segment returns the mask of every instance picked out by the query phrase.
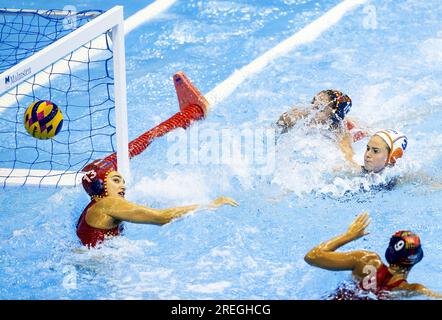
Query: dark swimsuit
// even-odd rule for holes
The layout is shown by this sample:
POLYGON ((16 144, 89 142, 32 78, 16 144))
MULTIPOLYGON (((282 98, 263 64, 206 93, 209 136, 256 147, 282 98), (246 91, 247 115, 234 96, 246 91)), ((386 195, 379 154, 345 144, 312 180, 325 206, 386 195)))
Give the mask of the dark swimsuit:
POLYGON ((94 247, 98 244, 102 242, 108 237, 116 236, 120 235, 123 230, 123 225, 121 224, 115 228, 109 229, 101 229, 90 226, 86 221, 86 215, 88 211, 96 202, 95 200, 92 200, 84 210, 77 223, 77 228, 76 232, 83 245, 90 247, 94 247))
MULTIPOLYGON (((377 190, 392 190, 396 185, 398 181, 398 178, 396 177, 391 177, 389 180, 384 183, 379 184, 371 186, 370 185, 370 189, 377 190)), ((362 177, 367 175, 371 173, 370 172, 366 170, 364 166, 361 166, 361 171, 360 176, 362 176, 362 177)), ((378 174, 385 170, 386 169, 382 169, 382 170, 378 172, 378 174)))

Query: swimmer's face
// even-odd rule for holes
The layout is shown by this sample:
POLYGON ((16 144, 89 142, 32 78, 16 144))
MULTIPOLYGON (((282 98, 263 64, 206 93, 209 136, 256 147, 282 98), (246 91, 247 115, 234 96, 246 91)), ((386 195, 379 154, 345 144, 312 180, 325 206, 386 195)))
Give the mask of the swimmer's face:
POLYGON ((384 140, 378 136, 374 135, 370 140, 367 145, 367 147, 364 156, 364 166, 367 171, 376 173, 380 171, 385 168, 389 153, 388 147, 384 140))
POLYGON ((113 172, 110 172, 107 178, 107 188, 108 196, 116 196, 123 197, 124 199, 125 193, 125 181, 121 174, 120 173, 116 171, 111 171, 113 172))
POLYGON ((319 93, 313 98, 312 103, 312 108, 317 112, 314 121, 320 124, 325 124, 330 121, 333 117, 334 116, 333 101, 330 101, 329 97, 325 94, 323 93, 319 93))

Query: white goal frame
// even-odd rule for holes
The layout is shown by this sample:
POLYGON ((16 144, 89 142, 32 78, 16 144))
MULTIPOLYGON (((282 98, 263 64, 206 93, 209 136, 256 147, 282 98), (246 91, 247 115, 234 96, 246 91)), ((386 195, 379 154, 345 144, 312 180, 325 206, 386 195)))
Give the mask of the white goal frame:
MULTIPOLYGON (((103 13, 82 26, 0 74, 0 99, 7 92, 41 71, 103 34, 111 30, 110 36, 112 41, 113 53, 114 83, 116 138, 118 170, 124 175, 126 181, 130 179, 130 172, 128 146, 128 131, 125 58, 123 6, 116 6, 103 13), (14 82, 7 81, 6 78, 17 75, 14 79, 20 79, 14 82)), ((46 186, 75 186, 81 182, 81 175, 74 171, 41 170, 0 168, 0 184, 13 185, 18 184, 46 186)), ((41 13, 42 11, 32 11, 41 13)))

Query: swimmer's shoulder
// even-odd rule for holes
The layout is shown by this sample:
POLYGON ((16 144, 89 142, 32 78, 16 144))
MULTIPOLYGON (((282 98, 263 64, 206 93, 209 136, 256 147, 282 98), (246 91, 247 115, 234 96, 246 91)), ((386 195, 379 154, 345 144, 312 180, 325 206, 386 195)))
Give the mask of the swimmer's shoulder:
POLYGON ((119 210, 131 204, 131 203, 123 198, 116 196, 108 196, 101 199, 88 209, 85 219, 88 224, 93 227, 104 229, 108 229, 117 226, 121 221, 117 219, 112 216, 114 212, 119 210))
POLYGON ((131 204, 130 202, 123 198, 118 196, 108 196, 100 199, 92 206, 88 209, 88 215, 93 214, 109 214, 109 213, 122 207, 130 206, 131 204))
POLYGON ((382 261, 380 256, 376 253, 371 251, 363 250, 357 250, 358 255, 357 259, 358 259, 352 274, 358 278, 363 278, 369 274, 374 272, 378 269, 383 265, 384 265, 382 261))
POLYGON ((360 250, 361 254, 361 256, 360 261, 364 264, 369 264, 373 263, 377 266, 379 267, 383 264, 380 256, 376 253, 372 251, 364 250, 360 250))

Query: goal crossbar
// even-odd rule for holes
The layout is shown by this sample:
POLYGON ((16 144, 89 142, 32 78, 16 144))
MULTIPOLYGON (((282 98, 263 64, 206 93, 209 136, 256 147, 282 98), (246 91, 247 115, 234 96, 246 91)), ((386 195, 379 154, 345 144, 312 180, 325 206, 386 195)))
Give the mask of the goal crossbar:
POLYGON ((0 13, 3 15, 14 15, 18 14, 25 15, 32 15, 37 14, 41 16, 63 16, 63 17, 71 15, 90 17, 92 18, 102 13, 98 11, 94 12, 92 11, 78 12, 63 10, 42 10, 20 9, 11 9, 7 8, 9 9, 0 9, 0 13))

